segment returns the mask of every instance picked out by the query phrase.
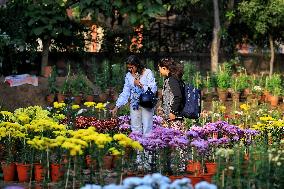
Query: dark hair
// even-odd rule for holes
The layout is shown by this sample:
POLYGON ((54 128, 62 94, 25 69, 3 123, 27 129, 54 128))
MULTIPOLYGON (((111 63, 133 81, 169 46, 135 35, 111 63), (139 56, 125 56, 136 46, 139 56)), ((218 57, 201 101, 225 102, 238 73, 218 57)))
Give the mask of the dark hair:
POLYGON ((179 80, 181 80, 184 72, 184 69, 183 64, 177 62, 172 58, 163 58, 163 60, 162 58, 158 64, 161 67, 165 67, 170 70, 170 75, 174 77, 179 80))
POLYGON ((134 66, 137 67, 137 72, 140 74, 142 74, 143 68, 144 70, 145 66, 136 55, 131 55, 127 58, 126 63, 127 64, 129 64, 134 66))

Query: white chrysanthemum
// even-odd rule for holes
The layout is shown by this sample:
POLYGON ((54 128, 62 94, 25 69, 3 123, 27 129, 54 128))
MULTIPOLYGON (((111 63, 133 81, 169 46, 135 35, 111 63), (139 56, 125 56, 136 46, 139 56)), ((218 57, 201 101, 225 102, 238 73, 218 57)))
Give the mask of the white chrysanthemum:
POLYGON ((217 186, 213 184, 211 184, 205 181, 201 181, 203 182, 198 183, 195 185, 195 189, 217 189, 217 186))
POLYGON ((102 189, 102 186, 98 185, 90 184, 88 184, 83 187, 80 188, 82 189, 102 189))

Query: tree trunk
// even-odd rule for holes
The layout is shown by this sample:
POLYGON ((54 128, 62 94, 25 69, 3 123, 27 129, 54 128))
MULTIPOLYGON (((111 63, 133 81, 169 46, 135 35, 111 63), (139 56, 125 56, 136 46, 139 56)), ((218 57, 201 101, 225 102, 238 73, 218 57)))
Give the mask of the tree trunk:
POLYGON ((220 38, 219 34, 220 30, 220 22, 219 13, 218 0, 213 0, 214 10, 214 20, 213 37, 211 47, 211 71, 213 72, 217 72, 218 68, 219 50, 220 42, 220 38))
POLYGON ((269 75, 271 76, 273 73, 273 68, 275 55, 274 48, 273 36, 270 34, 269 35, 270 50, 271 55, 270 60, 270 68, 269 75))
POLYGON ((41 71, 40 75, 44 75, 44 67, 48 65, 48 58, 49 52, 50 40, 48 39, 43 39, 42 43, 43 47, 42 53, 41 66, 41 71))

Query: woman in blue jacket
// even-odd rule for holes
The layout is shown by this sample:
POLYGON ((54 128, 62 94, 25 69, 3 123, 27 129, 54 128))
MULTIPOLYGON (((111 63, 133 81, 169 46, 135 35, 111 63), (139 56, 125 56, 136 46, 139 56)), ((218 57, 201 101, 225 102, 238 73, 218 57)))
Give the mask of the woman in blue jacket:
POLYGON ((145 92, 150 88, 153 93, 155 94, 157 90, 157 86, 155 80, 153 72, 149 69, 146 68, 144 64, 140 61, 138 57, 134 55, 132 55, 127 58, 126 64, 128 71, 125 77, 125 81, 122 93, 119 96, 116 102, 116 107, 111 111, 114 117, 117 113, 118 109, 126 104, 130 99, 130 108, 131 126, 131 130, 136 132, 140 132, 146 135, 150 133, 152 129, 153 123, 153 108, 144 108, 139 105, 139 98, 141 94, 145 92))

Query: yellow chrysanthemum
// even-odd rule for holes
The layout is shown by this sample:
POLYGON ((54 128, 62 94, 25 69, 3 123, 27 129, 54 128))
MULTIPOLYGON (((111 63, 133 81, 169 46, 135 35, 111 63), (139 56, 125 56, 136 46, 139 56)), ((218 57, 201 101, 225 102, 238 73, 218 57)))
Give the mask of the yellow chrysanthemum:
POLYGON ((84 105, 88 107, 94 107, 96 103, 94 102, 85 102, 84 105))
POLYGON ((54 108, 58 109, 62 108, 66 106, 66 104, 61 102, 60 103, 58 102, 54 102, 53 104, 54 108))
POLYGON ((106 104, 107 103, 98 103, 95 107, 96 109, 101 110, 105 110, 106 104))
POLYGON ((108 150, 110 151, 112 155, 117 156, 122 154, 120 151, 113 147, 108 150))
POLYGON ((78 105, 72 105, 71 109, 75 110, 80 108, 80 106, 78 105))
POLYGON ((222 105, 223 106, 219 106, 219 108, 220 112, 225 113, 226 109, 226 107, 222 105))
POLYGON ((142 145, 138 142, 137 141, 133 141, 135 142, 132 142, 132 148, 133 148, 137 150, 142 151, 143 149, 142 145))
POLYGON ((248 111, 250 108, 251 107, 247 104, 244 104, 240 105, 240 108, 244 111, 248 111))
POLYGON ((118 133, 120 134, 115 134, 113 137, 114 140, 121 140, 126 138, 128 137, 124 134, 118 133))

